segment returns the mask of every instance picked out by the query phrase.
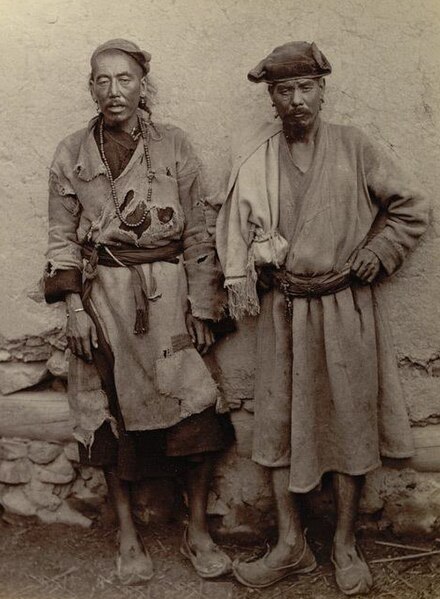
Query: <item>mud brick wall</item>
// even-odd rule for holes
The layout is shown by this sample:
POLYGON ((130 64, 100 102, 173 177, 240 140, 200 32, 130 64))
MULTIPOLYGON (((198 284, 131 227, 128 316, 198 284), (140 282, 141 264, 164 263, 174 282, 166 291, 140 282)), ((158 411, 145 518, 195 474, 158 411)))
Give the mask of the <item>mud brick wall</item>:
MULTIPOLYGON (((94 105, 87 91, 88 59, 95 46, 111 37, 129 37, 152 53, 152 76, 158 89, 153 115, 156 120, 174 122, 189 133, 205 166, 208 199, 213 205, 221 204, 229 167, 230 146, 236 132, 273 115, 264 86, 248 84, 245 73, 276 45, 294 39, 314 40, 333 64, 333 74, 329 77, 323 116, 335 122, 358 125, 414 173, 433 201, 434 222, 419 248, 398 275, 382 287, 383 300, 388 306, 399 365, 412 422, 417 429, 440 426, 440 317, 438 303, 440 284, 438 193, 440 76, 438 67, 440 6, 436 0, 388 0, 384 2, 360 0, 274 0, 268 4, 265 0, 128 0, 124 2, 48 0, 3 0, 0 7, 0 102, 0 195, 1 215, 0 256, 0 425, 13 397, 30 388, 56 393, 65 401, 64 316, 63 306, 50 308, 29 298, 38 298, 38 279, 43 269, 47 230, 47 173, 55 147, 63 137, 81 127, 94 115, 94 105)), ((249 460, 252 424, 254 324, 250 319, 216 349, 214 369, 232 408, 239 441, 222 463, 214 483, 210 509, 228 530, 257 525, 271 504, 264 473, 249 460)), ((21 437, 11 424, 10 431, 0 431, 5 441, 0 450, 0 501, 7 510, 21 504, 30 513, 58 514, 82 476, 64 439, 44 450, 55 457, 47 465, 34 460, 39 446, 29 437, 8 445, 8 437, 21 437), (69 483, 44 480, 46 470, 53 475, 73 477, 69 483)), ((432 530, 439 526, 439 474, 384 468, 370 477, 363 506, 367 512, 382 511, 382 521, 403 528, 401 502, 422 530, 432 530)), ((57 439, 40 439, 45 444, 57 439)))

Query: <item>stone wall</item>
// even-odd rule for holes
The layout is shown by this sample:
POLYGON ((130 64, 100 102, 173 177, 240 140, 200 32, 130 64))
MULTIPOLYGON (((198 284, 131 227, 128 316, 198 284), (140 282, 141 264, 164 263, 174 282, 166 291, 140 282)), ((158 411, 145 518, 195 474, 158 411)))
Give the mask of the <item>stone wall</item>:
MULTIPOLYGON (((248 84, 245 73, 276 45, 292 39, 315 40, 333 65, 333 73, 328 80, 324 117, 339 123, 356 124, 393 154, 409 170, 414 172, 433 202, 435 220, 419 248, 400 272, 380 290, 387 302, 405 393, 414 427, 440 423, 440 322, 437 299, 440 295, 439 228, 438 213, 439 115, 440 81, 438 64, 440 7, 436 0, 389 0, 385 2, 361 0, 272 0, 128 0, 124 2, 48 0, 3 0, 0 7, 0 49, 4 58, 0 67, 1 130, 0 151, 1 180, 0 293, 0 394, 7 395, 35 385, 64 391, 64 312, 62 306, 50 308, 27 297, 38 297, 38 280, 43 268, 47 229, 46 181, 51 158, 59 139, 81 127, 93 116, 94 106, 87 91, 88 59, 95 46, 111 37, 130 37, 152 53, 152 76, 158 89, 153 118, 174 123, 188 131, 205 165, 208 197, 213 204, 220 204, 229 167, 229 151, 235 132, 273 115, 264 87, 248 84)), ((270 503, 263 472, 248 460, 251 430, 254 336, 254 322, 247 321, 216 349, 216 369, 225 393, 234 408, 239 440, 217 480, 209 510, 219 514, 230 528, 247 524, 251 511, 256 522, 270 503)), ((389 515, 398 505, 397 498, 424 488, 438 510, 438 478, 433 474, 383 470, 376 474, 377 491, 369 494, 389 515)), ((28 497, 41 483, 27 454, 19 458, 33 470, 20 495, 28 497)), ((2 503, 9 508, 16 500, 4 500, 4 487, 2 503)))

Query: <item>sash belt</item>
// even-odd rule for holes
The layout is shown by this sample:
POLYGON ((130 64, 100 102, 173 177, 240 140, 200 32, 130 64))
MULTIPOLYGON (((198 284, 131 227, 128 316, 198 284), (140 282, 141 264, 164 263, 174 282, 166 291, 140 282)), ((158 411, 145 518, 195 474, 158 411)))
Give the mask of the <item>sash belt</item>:
POLYGON ((314 276, 298 275, 291 274, 283 269, 272 271, 272 280, 275 286, 282 291, 286 298, 287 306, 291 311, 294 298, 306 298, 310 299, 333 294, 350 287, 353 282, 353 277, 349 267, 340 272, 314 276))
POLYGON ((145 334, 148 330, 148 301, 155 301, 160 298, 161 294, 157 292, 157 286, 152 270, 152 263, 159 261, 178 263, 179 257, 183 250, 181 241, 173 241, 165 246, 150 249, 146 248, 111 246, 100 244, 85 244, 82 248, 82 255, 86 262, 83 272, 85 279, 83 290, 83 303, 89 301, 93 280, 98 275, 97 265, 109 267, 124 267, 129 269, 131 274, 131 283, 134 295, 136 310, 134 329, 134 334, 145 334), (150 264, 150 290, 148 288, 143 269, 141 268, 142 264, 150 264))

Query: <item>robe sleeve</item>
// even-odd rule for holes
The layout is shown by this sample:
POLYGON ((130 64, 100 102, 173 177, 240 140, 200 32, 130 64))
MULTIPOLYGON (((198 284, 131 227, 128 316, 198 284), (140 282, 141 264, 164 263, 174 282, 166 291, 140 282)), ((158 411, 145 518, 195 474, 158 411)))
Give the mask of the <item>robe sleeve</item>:
POLYGON ((81 293, 82 289, 82 268, 81 247, 78 243, 76 231, 78 227, 81 209, 80 203, 68 178, 64 173, 62 167, 62 159, 63 149, 60 145, 50 170, 49 183, 49 239, 47 255, 47 262, 44 279, 45 298, 48 303, 52 303, 64 300, 66 294, 70 292, 81 293))
POLYGON ((423 193, 411 179, 409 175, 400 168, 379 148, 374 146, 369 140, 365 139, 363 149, 363 162, 367 185, 370 194, 378 205, 384 217, 382 229, 369 240, 365 247, 375 253, 379 259, 385 271, 389 275, 393 273, 398 269, 409 252, 414 249, 422 235, 428 227, 430 215, 429 204, 423 193))
POLYGON ((224 316, 224 312, 227 301, 225 292, 223 288, 223 278, 215 247, 215 211, 207 202, 203 193, 201 177, 201 166, 191 145, 182 132, 180 132, 177 147, 177 179, 179 191, 179 196, 185 215, 185 226, 183 234, 184 260, 188 284, 188 297, 192 314, 201 319, 218 321, 224 316))

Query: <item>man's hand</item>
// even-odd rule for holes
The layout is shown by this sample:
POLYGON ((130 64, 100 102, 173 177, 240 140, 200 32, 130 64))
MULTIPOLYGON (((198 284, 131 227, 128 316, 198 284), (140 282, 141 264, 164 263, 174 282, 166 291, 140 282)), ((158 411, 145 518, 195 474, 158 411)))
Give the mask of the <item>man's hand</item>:
POLYGON ((214 342, 214 338, 213 334, 205 322, 188 313, 186 316, 186 324, 188 332, 198 352, 203 355, 207 352, 214 342))
POLYGON ((375 279, 379 272, 381 264, 379 259, 372 251, 366 248, 362 248, 357 254, 351 267, 351 271, 363 282, 369 284, 375 279))
POLYGON ((92 351, 92 347, 96 349, 98 346, 98 338, 95 325, 89 315, 83 309, 82 303, 78 294, 69 294, 66 298, 67 313, 68 315, 66 329, 66 336, 69 348, 74 355, 89 363, 93 361, 92 351))

